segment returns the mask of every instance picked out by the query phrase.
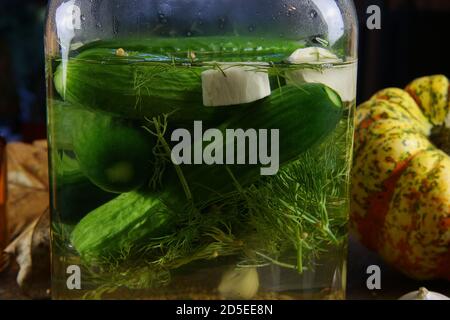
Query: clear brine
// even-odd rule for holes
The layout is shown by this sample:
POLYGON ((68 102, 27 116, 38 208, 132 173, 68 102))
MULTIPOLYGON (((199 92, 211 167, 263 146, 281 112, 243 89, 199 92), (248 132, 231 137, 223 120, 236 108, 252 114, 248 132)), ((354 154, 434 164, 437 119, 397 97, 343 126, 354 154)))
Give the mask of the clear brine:
POLYGON ((344 298, 345 292, 349 176, 352 156, 356 76, 356 63, 320 49, 297 51, 300 44, 268 39, 247 49, 245 44, 215 46, 212 38, 206 49, 192 41, 187 51, 183 42, 134 41, 98 42, 79 48, 66 59, 48 57, 49 99, 49 137, 51 149, 53 262, 53 296, 59 298, 226 299, 261 299, 344 298), (70 266, 80 267, 81 290, 70 290, 67 271, 70 266), (277 174, 261 175, 261 169, 268 166, 276 151, 278 158, 277 174), (241 130, 242 136, 226 136, 229 129, 241 130), (178 157, 192 161, 174 162, 174 150, 178 150, 178 157), (202 123, 202 135, 195 134, 195 123, 202 123), (190 140, 182 140, 183 134, 189 134, 190 140), (278 140, 271 133, 278 129, 278 140))

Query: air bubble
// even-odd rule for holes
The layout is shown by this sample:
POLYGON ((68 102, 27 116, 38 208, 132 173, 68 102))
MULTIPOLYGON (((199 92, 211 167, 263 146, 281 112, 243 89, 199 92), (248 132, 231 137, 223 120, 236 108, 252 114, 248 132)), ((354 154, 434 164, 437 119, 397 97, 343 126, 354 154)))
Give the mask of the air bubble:
POLYGON ((253 32, 255 30, 255 26, 254 25, 250 25, 248 28, 249 33, 250 32, 253 32))
POLYGON ((313 17, 313 19, 317 17, 318 15, 317 11, 315 10, 311 10, 309 14, 312 19, 313 17))

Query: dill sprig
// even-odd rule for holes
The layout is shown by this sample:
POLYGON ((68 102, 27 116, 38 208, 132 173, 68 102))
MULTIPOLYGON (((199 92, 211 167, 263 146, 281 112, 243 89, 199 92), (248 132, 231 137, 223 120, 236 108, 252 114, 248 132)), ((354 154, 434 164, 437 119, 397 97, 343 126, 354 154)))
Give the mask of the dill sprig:
POLYGON ((188 203, 182 208, 167 207, 171 212, 176 231, 161 238, 149 239, 145 244, 133 245, 125 249, 119 257, 111 257, 88 272, 94 281, 102 284, 100 291, 108 292, 114 288, 124 287, 136 289, 145 289, 169 285, 173 271, 200 261, 219 261, 227 257, 232 257, 236 264, 242 267, 257 267, 273 264, 285 268, 293 269, 300 273, 316 268, 315 261, 331 249, 345 245, 348 208, 348 190, 346 186, 349 176, 351 153, 344 151, 348 149, 348 139, 352 139, 351 130, 351 120, 344 118, 334 133, 323 143, 309 150, 292 163, 282 168, 277 176, 264 178, 257 183, 245 188, 237 184, 235 191, 217 199, 214 203, 192 205, 188 203))
MULTIPOLYGON (((166 208, 173 218, 174 232, 160 238, 148 239, 145 244, 130 244, 116 257, 107 257, 97 265, 89 267, 87 281, 103 284, 90 293, 94 297, 111 292, 122 286, 135 289, 144 289, 169 285, 173 271, 203 260, 211 261, 231 256, 238 266, 263 266, 273 264, 285 268, 294 269, 301 273, 315 268, 315 260, 332 248, 343 245, 345 241, 348 209, 348 182, 351 163, 351 151, 346 152, 352 142, 352 106, 334 133, 323 143, 309 150, 292 163, 282 168, 277 176, 264 178, 249 187, 242 187, 235 178, 235 191, 227 194, 217 194, 214 200, 207 203, 195 203, 188 184, 180 168, 175 167, 187 199, 185 207, 177 208, 171 205, 170 198, 160 198, 167 203, 166 208)), ((156 158, 155 173, 149 184, 152 189, 157 189, 162 183, 164 172, 170 164, 170 148, 165 138, 170 115, 147 119, 146 130, 156 137, 158 142, 154 150, 156 158)), ((135 81, 136 108, 141 107, 140 95, 152 89, 153 75, 164 72, 176 72, 179 65, 162 63, 150 69, 136 68, 135 81)), ((293 65, 281 63, 267 65, 236 63, 256 71, 266 72, 271 76, 276 76, 279 88, 290 72, 303 69, 322 70, 328 66, 307 64, 293 65)), ((57 236, 61 243, 70 243, 69 234, 61 229, 57 236)), ((223 70, 219 65, 196 64, 193 60, 190 66, 223 70)))

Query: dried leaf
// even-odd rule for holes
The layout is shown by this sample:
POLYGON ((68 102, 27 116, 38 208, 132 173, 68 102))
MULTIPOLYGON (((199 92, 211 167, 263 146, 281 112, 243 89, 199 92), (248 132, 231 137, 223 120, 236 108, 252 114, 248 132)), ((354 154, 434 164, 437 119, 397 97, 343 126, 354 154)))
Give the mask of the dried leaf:
POLYGON ((33 145, 22 143, 12 143, 7 146, 8 181, 8 183, 17 184, 38 189, 48 189, 48 176, 47 153, 47 148, 40 143, 33 145))
POLYGON ((7 149, 7 187, 8 193, 6 218, 8 229, 8 237, 11 242, 5 251, 6 255, 0 255, 0 264, 4 266, 15 259, 19 267, 17 282, 26 295, 36 299, 47 298, 50 285, 50 225, 48 179, 47 142, 39 141, 31 145, 22 143, 8 144, 7 149))
POLYGON ((9 266, 10 260, 10 256, 4 252, 0 252, 0 273, 7 269, 9 266))
POLYGON ((37 142, 33 145, 19 143, 15 143, 7 145, 7 162, 8 172, 7 176, 8 190, 7 215, 7 219, 9 240, 12 241, 17 237, 34 221, 41 216, 44 211, 48 208, 49 204, 48 183, 47 144, 42 142, 37 142))
POLYGON ((29 188, 25 188, 15 185, 11 185, 8 190, 9 196, 7 207, 8 233, 10 239, 14 239, 18 236, 49 207, 49 198, 48 191, 37 190, 29 188))
POLYGON ((50 218, 49 210, 46 210, 42 216, 27 227, 25 231, 8 246, 5 251, 8 254, 16 257, 16 261, 20 268, 17 278, 17 282, 27 296, 36 299, 40 299, 47 298, 50 286, 50 218))

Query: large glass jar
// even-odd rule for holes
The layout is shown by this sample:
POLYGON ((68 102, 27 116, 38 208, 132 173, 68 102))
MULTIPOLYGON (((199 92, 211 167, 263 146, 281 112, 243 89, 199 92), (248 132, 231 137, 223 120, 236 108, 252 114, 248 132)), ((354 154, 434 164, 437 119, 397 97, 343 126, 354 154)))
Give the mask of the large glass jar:
POLYGON ((357 20, 352 0, 51 0, 48 9, 46 40, 51 187, 53 297, 59 299, 81 298, 148 299, 341 299, 345 298, 347 227, 349 204, 349 175, 352 153, 357 61, 357 20))

